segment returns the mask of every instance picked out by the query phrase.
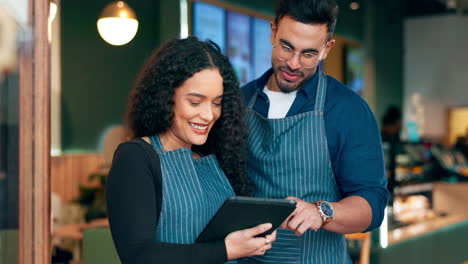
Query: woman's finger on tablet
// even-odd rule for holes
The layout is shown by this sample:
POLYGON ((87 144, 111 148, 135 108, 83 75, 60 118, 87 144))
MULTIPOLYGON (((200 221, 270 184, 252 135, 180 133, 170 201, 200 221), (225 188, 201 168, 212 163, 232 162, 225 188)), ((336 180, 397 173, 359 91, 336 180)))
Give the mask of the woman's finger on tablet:
POLYGON ((271 243, 275 241, 276 240, 276 236, 277 232, 275 229, 275 231, 265 237, 266 239, 266 243, 271 243))
POLYGON ((261 224, 252 228, 242 230, 245 232, 245 236, 248 237, 253 237, 263 233, 267 231, 272 228, 272 224, 271 223, 267 223, 265 224, 261 224))

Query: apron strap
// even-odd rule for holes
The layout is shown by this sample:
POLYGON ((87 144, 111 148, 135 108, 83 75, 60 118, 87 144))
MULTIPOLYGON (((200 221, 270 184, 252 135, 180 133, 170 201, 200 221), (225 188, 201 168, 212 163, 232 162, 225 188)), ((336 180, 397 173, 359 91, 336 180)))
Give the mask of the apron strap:
POLYGON ((247 108, 252 109, 253 109, 253 107, 255 103, 256 99, 258 95, 258 93, 256 90, 254 94, 251 98, 248 104, 247 103, 247 108))
POLYGON ((327 79, 324 73, 320 71, 319 74, 318 86, 317 91, 315 104, 315 108, 314 110, 318 112, 323 112, 325 103, 326 92, 327 88, 327 79))
MULTIPOLYGON (((326 94, 327 86, 327 79, 324 73, 320 71, 319 76, 317 92, 315 104, 315 108, 314 110, 319 112, 323 112, 324 108, 326 94)), ((247 105, 247 108, 252 109, 255 103, 256 99, 258 95, 258 91, 256 91, 252 97, 247 105)))
POLYGON ((163 154, 165 152, 161 142, 158 135, 157 137, 156 135, 150 137, 150 140, 154 148, 159 155, 163 154))

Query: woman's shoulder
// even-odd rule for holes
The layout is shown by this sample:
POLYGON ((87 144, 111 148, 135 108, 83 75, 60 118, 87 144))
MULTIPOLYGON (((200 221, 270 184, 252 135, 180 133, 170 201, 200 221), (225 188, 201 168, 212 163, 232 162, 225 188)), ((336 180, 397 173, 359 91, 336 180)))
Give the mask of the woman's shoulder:
POLYGON ((158 156, 152 145, 143 139, 141 138, 137 138, 121 143, 115 151, 114 160, 116 156, 122 156, 131 157, 134 159, 139 159, 143 158, 147 160, 152 160, 159 157, 158 156))
POLYGON ((142 138, 136 138, 119 144, 117 148, 117 150, 136 151, 141 150, 145 150, 147 151, 153 149, 153 146, 145 140, 142 138))
POLYGON ((137 138, 120 144, 115 151, 110 171, 110 174, 117 174, 113 177, 121 177, 117 175, 125 177, 130 174, 136 177, 141 174, 153 177, 155 182, 160 182, 161 169, 161 165, 159 157, 157 153, 151 144, 140 138, 137 138))

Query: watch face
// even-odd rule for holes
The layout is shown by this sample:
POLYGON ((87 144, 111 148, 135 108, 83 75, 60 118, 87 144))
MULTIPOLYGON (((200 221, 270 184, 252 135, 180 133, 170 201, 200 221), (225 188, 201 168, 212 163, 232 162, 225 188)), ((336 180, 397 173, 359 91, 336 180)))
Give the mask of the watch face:
POLYGON ((333 217, 334 211, 333 212, 333 207, 327 202, 323 201, 325 202, 321 202, 320 207, 324 215, 328 217, 333 217))

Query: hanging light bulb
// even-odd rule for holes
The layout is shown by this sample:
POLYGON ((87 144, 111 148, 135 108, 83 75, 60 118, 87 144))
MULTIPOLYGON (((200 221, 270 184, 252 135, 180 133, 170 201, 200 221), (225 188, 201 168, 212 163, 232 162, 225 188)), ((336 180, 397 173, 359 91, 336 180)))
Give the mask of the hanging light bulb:
POLYGON ((451 10, 456 9, 457 5, 457 1, 455 0, 447 0, 446 3, 446 5, 447 9, 451 10))
POLYGON ((97 22, 98 31, 101 37, 108 43, 112 45, 118 46, 126 44, 132 40, 136 34, 138 29, 138 21, 135 13, 130 7, 130 6, 123 1, 116 1, 107 5, 102 12, 97 22))
POLYGON ((50 3, 49 11, 48 24, 48 37, 49 43, 51 43, 52 37, 52 24, 56 16, 58 7, 57 6, 57 2, 56 4, 55 0, 51 0, 50 3))
POLYGON ((358 10, 360 7, 359 1, 355 0, 356 1, 351 1, 350 4, 350 9, 353 10, 358 10))
POLYGON ((52 23, 56 15, 57 11, 57 5, 55 1, 56 0, 51 0, 50 3, 49 21, 51 23, 52 23))

